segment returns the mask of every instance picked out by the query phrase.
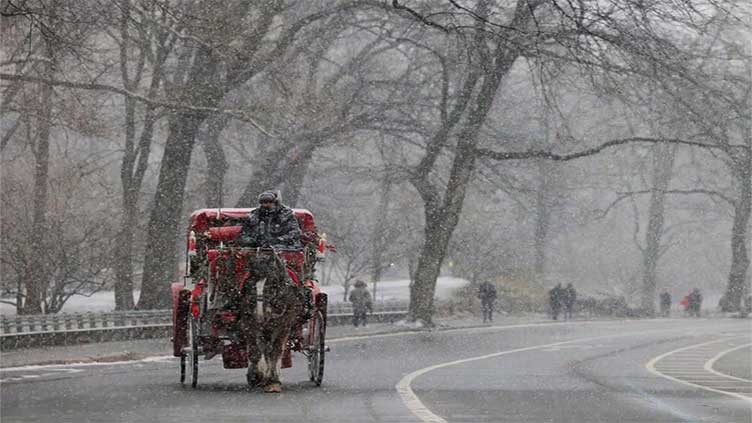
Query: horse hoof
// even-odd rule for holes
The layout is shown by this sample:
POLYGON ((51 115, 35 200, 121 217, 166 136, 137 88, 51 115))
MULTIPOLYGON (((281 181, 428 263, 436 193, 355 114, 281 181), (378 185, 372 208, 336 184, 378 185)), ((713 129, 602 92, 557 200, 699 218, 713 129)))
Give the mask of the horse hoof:
POLYGON ((251 375, 253 374, 247 374, 247 382, 250 387, 260 387, 265 385, 263 384, 265 384, 263 375, 259 374, 251 375))
POLYGON ((269 393, 281 393, 282 391, 282 387, 280 383, 272 383, 270 384, 265 386, 264 391, 264 392, 269 393))

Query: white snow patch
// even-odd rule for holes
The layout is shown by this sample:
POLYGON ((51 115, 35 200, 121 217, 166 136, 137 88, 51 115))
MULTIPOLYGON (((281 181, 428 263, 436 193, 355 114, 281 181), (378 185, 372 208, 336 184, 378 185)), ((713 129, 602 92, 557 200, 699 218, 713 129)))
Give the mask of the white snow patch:
POLYGON ((403 327, 415 329, 420 329, 424 327, 424 326, 423 322, 418 320, 410 322, 410 321, 405 320, 401 320, 397 322, 396 321, 395 326, 403 327))
MULTIPOLYGON (((81 312, 108 312, 114 310, 114 293, 110 291, 100 291, 88 297, 78 296, 70 297, 61 311, 70 313, 81 312)), ((408 301, 410 280, 406 279, 378 281, 375 301, 408 301)), ((445 276, 438 278, 435 295, 436 299, 447 299, 451 297, 454 290, 469 284, 467 280, 455 277, 445 276)), ((321 287, 322 291, 328 294, 330 303, 343 303, 344 288, 338 284, 332 284, 321 287)), ((9 315, 16 315, 15 307, 5 304, 0 304, 0 314, 9 315)), ((134 291, 134 297, 137 301, 141 291, 134 291)), ((369 281, 368 286, 370 292, 373 288, 373 284, 369 281)))
MULTIPOLYGON (((379 281, 377 284, 375 301, 381 301, 396 300, 405 301, 409 301, 409 290, 410 280, 404 279, 399 280, 389 280, 379 281)), ((468 280, 460 278, 447 276, 438 278, 436 288, 435 297, 439 299, 450 299, 454 290, 469 284, 468 280)), ((322 291, 328 294, 330 303, 336 303, 343 302, 343 298, 344 288, 340 285, 333 285, 321 286, 322 291)), ((373 283, 369 281, 368 286, 369 291, 373 291, 373 283)))

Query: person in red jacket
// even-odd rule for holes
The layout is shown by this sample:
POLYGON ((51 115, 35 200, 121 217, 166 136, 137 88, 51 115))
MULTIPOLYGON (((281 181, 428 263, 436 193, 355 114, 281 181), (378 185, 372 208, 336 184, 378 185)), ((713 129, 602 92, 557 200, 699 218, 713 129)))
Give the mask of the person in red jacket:
POLYGON ((684 308, 685 314, 689 313, 689 295, 685 295, 680 303, 684 308))

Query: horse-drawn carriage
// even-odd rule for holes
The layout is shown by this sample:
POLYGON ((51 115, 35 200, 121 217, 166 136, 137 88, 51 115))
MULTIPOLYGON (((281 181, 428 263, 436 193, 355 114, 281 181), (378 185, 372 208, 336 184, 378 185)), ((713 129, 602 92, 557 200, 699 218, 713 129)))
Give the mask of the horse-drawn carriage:
POLYGON ((267 392, 280 392, 279 369, 292 367, 292 352, 302 353, 307 359, 310 380, 318 386, 323 380, 327 311, 327 295, 321 292, 314 278, 315 266, 322 258, 327 246, 317 233, 312 214, 308 210, 294 209, 294 215, 300 225, 302 250, 283 250, 271 248, 247 248, 238 241, 243 222, 247 220, 252 209, 202 209, 192 213, 188 230, 185 281, 172 284, 173 310, 173 354, 180 359, 180 381, 184 384, 189 367, 192 387, 196 387, 198 380, 199 357, 204 355, 204 361, 221 354, 224 368, 248 368, 247 379, 250 385, 262 385, 267 392))

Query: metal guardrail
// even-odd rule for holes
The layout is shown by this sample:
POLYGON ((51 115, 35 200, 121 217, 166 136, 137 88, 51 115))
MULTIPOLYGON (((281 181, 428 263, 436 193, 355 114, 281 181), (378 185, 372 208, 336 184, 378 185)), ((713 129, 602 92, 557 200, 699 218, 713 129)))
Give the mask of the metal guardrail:
POLYGON ((133 327, 163 324, 171 324, 172 315, 170 310, 152 310, 148 311, 139 311, 96 313, 92 312, 80 313, 65 313, 44 315, 0 316, 0 334, 4 335, 11 334, 24 334, 99 329, 104 329, 129 326, 133 327))
MULTIPOLYGON (((65 313, 45 315, 28 315, 12 316, 0 315, 0 350, 6 351, 13 349, 46 346, 66 345, 121 340, 166 337, 171 335, 172 321, 172 310, 149 310, 148 311, 65 313)), ((376 302, 370 317, 374 321, 393 321, 407 316, 407 303, 399 301, 376 302)), ((349 323, 352 317, 352 306, 348 303, 336 303, 328 305, 328 321, 331 326, 349 323)))

